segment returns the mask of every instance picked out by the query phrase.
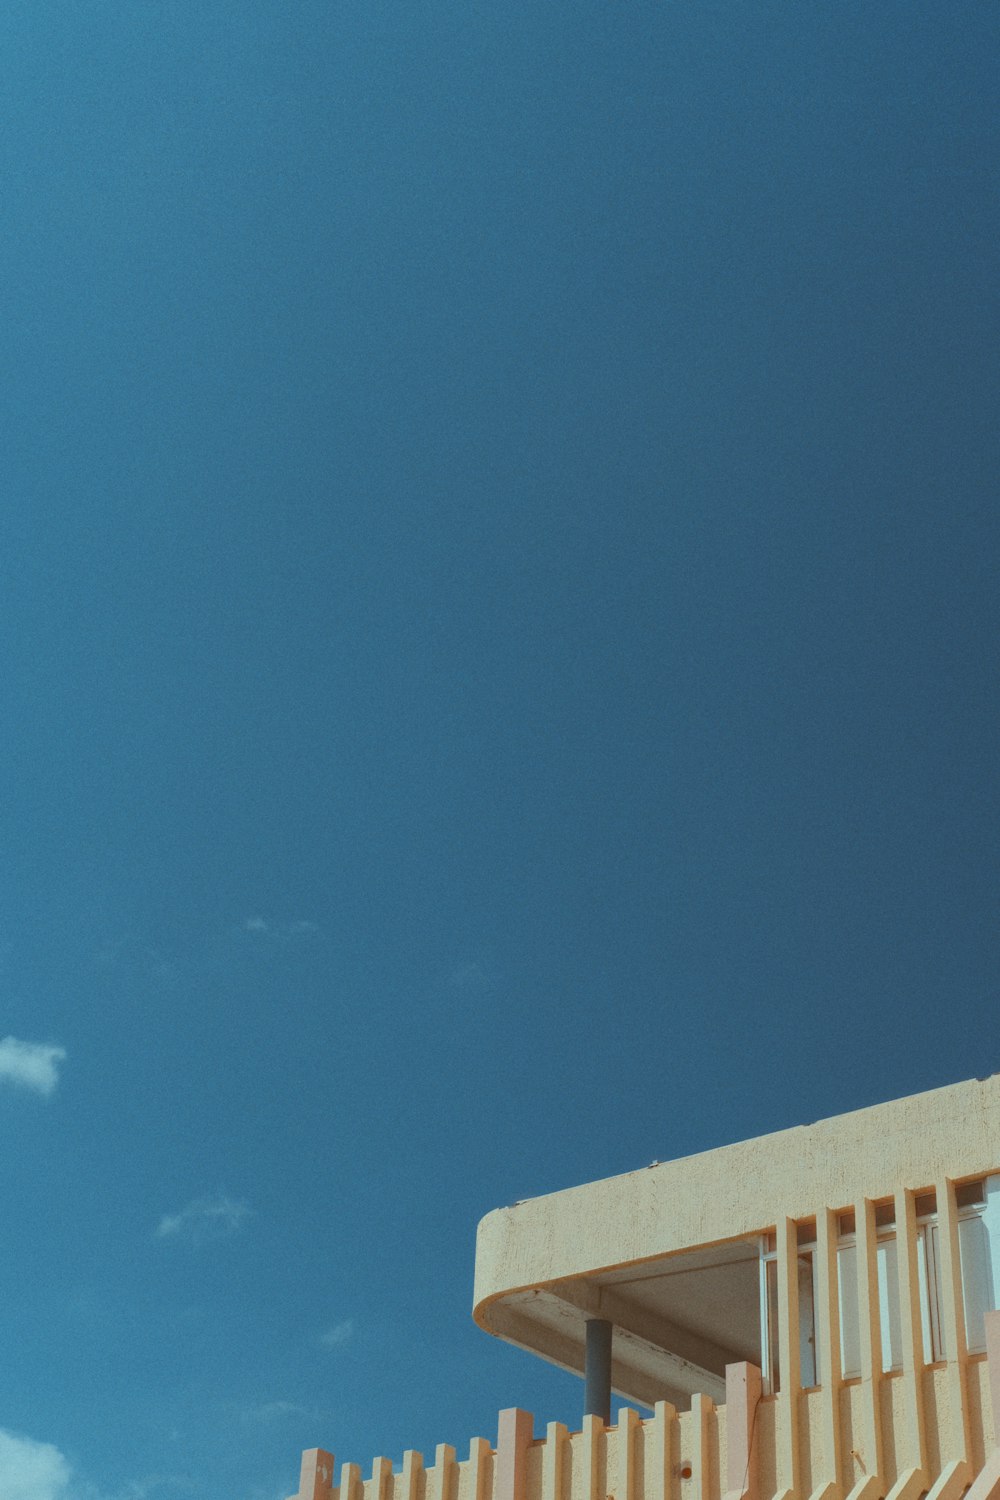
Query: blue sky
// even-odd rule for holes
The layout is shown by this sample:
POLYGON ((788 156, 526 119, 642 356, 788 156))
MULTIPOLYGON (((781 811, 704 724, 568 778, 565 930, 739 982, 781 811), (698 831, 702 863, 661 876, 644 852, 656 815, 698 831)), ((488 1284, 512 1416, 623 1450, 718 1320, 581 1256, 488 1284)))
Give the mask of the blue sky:
POLYGON ((0 1036, 3 1161, 0 1465, 5 1500, 277 1500, 294 1489, 300 1448, 320 1444, 353 1461, 492 1434, 502 1405, 574 1423, 577 1382, 485 1337, 469 1319, 475 1223, 492 1206, 997 1069, 998 167, 999 10, 987 3, 847 0, 835 6, 443 0, 11 0, 2 21, 2 328, 0 1036))

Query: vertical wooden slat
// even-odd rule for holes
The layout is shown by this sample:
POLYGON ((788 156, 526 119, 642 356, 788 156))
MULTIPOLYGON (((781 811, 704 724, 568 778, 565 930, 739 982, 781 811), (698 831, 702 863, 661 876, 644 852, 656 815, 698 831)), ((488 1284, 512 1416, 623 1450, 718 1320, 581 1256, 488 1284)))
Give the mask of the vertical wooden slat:
POLYGON ((454 1500, 455 1482, 457 1478, 456 1465, 456 1450, 452 1445, 438 1444, 435 1451, 435 1463, 427 1477, 426 1500, 454 1500))
POLYGON ((534 1420, 532 1413, 516 1408, 510 1408, 500 1411, 498 1419, 498 1433, 495 1472, 494 1500, 526 1500, 526 1461, 527 1449, 533 1438, 534 1420))
POLYGON ((373 1461, 370 1489, 370 1500, 389 1500, 390 1489, 392 1480, 392 1462, 386 1457, 377 1457, 373 1461))
POLYGON ((473 1438, 470 1443, 469 1459, 470 1489, 472 1500, 491 1500, 491 1479, 492 1449, 490 1443, 485 1438, 473 1438))
MULTIPOLYGON (((940 1277, 939 1319, 945 1365, 946 1397, 954 1419, 953 1426, 958 1435, 957 1450, 941 1454, 941 1471, 934 1480, 926 1500, 959 1500, 972 1481, 971 1452, 966 1377, 966 1350, 958 1236, 957 1212, 951 1182, 942 1178, 935 1186, 937 1214, 937 1260, 940 1277)), ((939 1431, 943 1427, 940 1408, 934 1412, 939 1431)), ((932 1286, 930 1296, 936 1295, 932 1286)))
MULTIPOLYGON (((926 1422, 923 1388, 923 1340, 918 1269, 918 1236, 914 1193, 900 1188, 895 1196, 896 1249, 900 1313, 903 1409, 906 1454, 900 1455, 900 1444, 897 1438, 897 1469, 913 1468, 926 1477, 927 1461, 926 1422)), ((925 1481, 920 1488, 928 1488, 925 1481)))
POLYGON ((638 1491, 638 1481, 637 1446, 639 1422, 638 1412, 628 1408, 623 1408, 619 1411, 617 1426, 618 1482, 615 1493, 618 1500, 641 1500, 638 1491))
MULTIPOLYGON (((423 1469, 423 1458, 420 1452, 413 1450, 406 1450, 403 1455, 402 1474, 402 1500, 420 1500, 419 1494, 421 1477, 423 1469)), ((340 1499, 345 1500, 345 1496, 340 1499)))
POLYGON ((600 1417, 592 1414, 584 1416, 582 1426, 580 1442, 581 1448, 584 1500, 604 1500, 599 1491, 599 1485, 601 1446, 605 1437, 605 1429, 600 1417))
POLYGON ((542 1500, 562 1500, 565 1468, 566 1444, 568 1440, 568 1429, 564 1424, 554 1421, 547 1424, 546 1433, 546 1440, 542 1456, 542 1500))
POLYGON ((457 1478, 457 1464, 453 1446, 449 1443, 438 1443, 435 1449, 435 1466, 433 1466, 433 1488, 427 1485, 429 1492, 428 1500, 454 1500, 457 1478))
POLYGON ((691 1416, 693 1426, 692 1439, 692 1479, 694 1500, 712 1500, 712 1471, 710 1441, 710 1425, 715 1405, 705 1394, 696 1394, 692 1397, 691 1416))
POLYGON ((334 1467, 334 1455, 322 1449, 315 1448, 303 1451, 302 1455, 298 1496, 293 1500, 329 1500, 332 1490, 334 1467))
POLYGON ((762 1378, 760 1369, 753 1364, 743 1362, 726 1365, 726 1429, 727 1467, 724 1500, 758 1500, 758 1473, 757 1450, 753 1442, 757 1409, 761 1396, 762 1378))
POLYGON ((814 1288, 814 1311, 817 1340, 816 1363, 820 1388, 823 1471, 819 1479, 815 1455, 813 1461, 813 1500, 834 1500, 845 1492, 845 1466, 841 1438, 840 1394, 842 1385, 838 1269, 837 1259, 838 1221, 836 1213, 827 1208, 817 1213, 814 1288))
POLYGON ((967 1465, 972 1461, 967 1392, 967 1352, 959 1249, 957 1212, 952 1184, 945 1179, 936 1185, 939 1254, 941 1273, 941 1323, 948 1374, 948 1387, 955 1428, 960 1432, 961 1452, 952 1456, 967 1465))
MULTIPOLYGON (((993 1424, 993 1445, 1000 1449, 1000 1311, 993 1310, 985 1313, 985 1326, 986 1348, 990 1390, 990 1402, 993 1424)), ((984 1445, 988 1452, 989 1446, 988 1439, 984 1445)))
POLYGON ((855 1206, 857 1257, 859 1341, 861 1376, 861 1408, 859 1430, 855 1435, 856 1447, 866 1480, 855 1488, 855 1494, 862 1490, 867 1494, 884 1493, 880 1390, 882 1371, 881 1329, 878 1287, 877 1247, 874 1201, 861 1199, 855 1206))
POLYGON ((355 1463, 343 1463, 341 1470, 341 1480, 339 1488, 339 1500, 362 1500, 363 1488, 360 1466, 355 1463))
POLYGON ((786 1219, 778 1224, 776 1229, 779 1338, 779 1371, 780 1389, 777 1400, 776 1419, 777 1459, 776 1466, 778 1493, 796 1497, 800 1495, 798 1412, 801 1382, 799 1326, 797 1227, 793 1220, 786 1219))
POLYGON ((662 1401, 655 1404, 653 1418, 647 1424, 644 1438, 646 1461, 644 1467, 646 1485, 645 1500, 672 1500, 675 1438, 677 1415, 675 1407, 669 1402, 662 1401))

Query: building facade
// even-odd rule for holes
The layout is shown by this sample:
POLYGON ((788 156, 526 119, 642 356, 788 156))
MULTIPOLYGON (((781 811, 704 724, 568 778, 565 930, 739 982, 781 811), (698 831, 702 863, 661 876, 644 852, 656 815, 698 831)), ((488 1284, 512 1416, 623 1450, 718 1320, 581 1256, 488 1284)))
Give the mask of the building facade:
POLYGON ((386 1459, 376 1459, 369 1476, 344 1463, 336 1487, 333 1456, 319 1448, 304 1453, 298 1500, 924 1500, 1000 1500, 1000 1084, 999 1077, 975 1080, 498 1209, 481 1221, 477 1246, 474 1317, 485 1330, 586 1378, 583 1421, 577 1433, 553 1422, 536 1437, 532 1415, 514 1408, 500 1413, 497 1440, 473 1439, 467 1460, 441 1444, 431 1467, 409 1452, 398 1475, 386 1459), (627 1408, 609 1425, 611 1390, 638 1409, 627 1408))

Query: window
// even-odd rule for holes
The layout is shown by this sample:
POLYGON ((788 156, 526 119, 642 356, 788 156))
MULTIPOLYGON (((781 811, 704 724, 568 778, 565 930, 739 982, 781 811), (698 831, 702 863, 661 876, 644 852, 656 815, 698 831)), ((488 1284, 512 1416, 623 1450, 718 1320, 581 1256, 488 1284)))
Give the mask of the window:
MULTIPOLYGON (((972 1353, 985 1351, 984 1313, 997 1307, 1000 1288, 1000 1175, 957 1185, 955 1192, 958 1221, 959 1254, 967 1349, 972 1353)), ((942 1311, 942 1274, 940 1241, 934 1194, 918 1198, 918 1253, 924 1357, 929 1362, 948 1358, 942 1311)))
MULTIPOLYGON (((881 1369, 885 1371, 902 1367, 899 1308, 897 1252, 893 1208, 891 1203, 876 1205, 876 1258, 881 1340, 881 1369)), ((837 1258, 842 1375, 847 1379, 861 1375, 861 1342, 858 1257, 855 1217, 853 1211, 840 1215, 837 1258)))
MULTIPOLYGON (((814 1273, 815 1224, 811 1221, 798 1226, 797 1264, 799 1333, 800 1382, 803 1389, 818 1385, 818 1367, 816 1341, 814 1273)), ((760 1249, 760 1277, 762 1356, 761 1365, 766 1390, 773 1394, 780 1389, 777 1257, 775 1237, 773 1233, 762 1238, 760 1249)))
POLYGON ((984 1313, 997 1308, 1000 1288, 1000 1176, 993 1176, 976 1182, 961 1184, 956 1188, 960 1257, 965 1317, 966 1342, 970 1352, 985 1351, 984 1313))
POLYGON ((797 1259, 798 1267, 798 1282, 800 1369, 801 1387, 808 1388, 818 1385, 818 1367, 815 1312, 815 1262, 814 1247, 804 1250, 800 1247, 797 1259))
MULTIPOLYGON (((972 1354, 985 1350, 985 1313, 1000 1306, 1000 1174, 955 1186, 960 1267, 967 1348, 972 1354)), ((935 1192, 916 1196, 917 1276, 924 1362, 931 1363, 947 1358, 943 1309, 941 1244, 935 1192)), ((893 1200, 875 1204, 876 1261, 882 1372, 902 1369, 902 1335, 897 1236, 893 1200)), ((857 1233, 853 1209, 839 1214, 836 1256, 842 1376, 849 1379, 861 1375, 861 1337, 857 1233)), ((805 1389, 818 1383, 815 1271, 815 1222, 798 1224, 797 1257, 801 1383, 805 1389)), ((760 1240, 761 1365, 767 1391, 780 1390, 777 1261, 776 1236, 772 1231, 760 1240)))
MULTIPOLYGON (((889 1201, 875 1205, 877 1276, 882 1372, 902 1369, 902 1338, 897 1241, 894 1204, 889 1201)), ((917 1249, 919 1294, 925 1362, 941 1359, 940 1268, 935 1195, 931 1192, 917 1199, 917 1249)), ((859 1292, 854 1212, 841 1215, 838 1245, 838 1279, 843 1376, 849 1378, 861 1375, 859 1292)))
MULTIPOLYGON (((1000 1175, 960 1185, 956 1189, 959 1249, 968 1351, 977 1353, 985 1349, 984 1313, 998 1306, 997 1293, 1000 1288, 1000 1175)), ((948 1358, 942 1309, 942 1262, 936 1196, 932 1191, 916 1198, 917 1230, 917 1268, 924 1362, 931 1363, 948 1358)), ((902 1363, 901 1319, 896 1233, 890 1204, 876 1205, 879 1307, 883 1372, 900 1368, 902 1363)), ((841 1311, 842 1366, 845 1377, 860 1374, 860 1343, 858 1319, 858 1285, 854 1215, 841 1215, 841 1234, 838 1244, 838 1271, 841 1311)))
POLYGON ((929 1193, 916 1198, 918 1279, 924 1362, 931 1363, 945 1358, 941 1312, 942 1280, 939 1235, 936 1214, 936 1194, 929 1193))

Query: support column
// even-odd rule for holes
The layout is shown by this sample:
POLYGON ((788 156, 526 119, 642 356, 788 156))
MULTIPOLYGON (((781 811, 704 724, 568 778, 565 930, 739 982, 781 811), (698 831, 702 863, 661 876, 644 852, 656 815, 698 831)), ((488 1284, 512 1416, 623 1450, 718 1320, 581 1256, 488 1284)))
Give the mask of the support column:
POLYGON ((610 1425, 612 1339, 613 1325, 607 1319, 591 1318, 586 1321, 585 1382, 584 1415, 597 1415, 605 1425, 610 1425))

